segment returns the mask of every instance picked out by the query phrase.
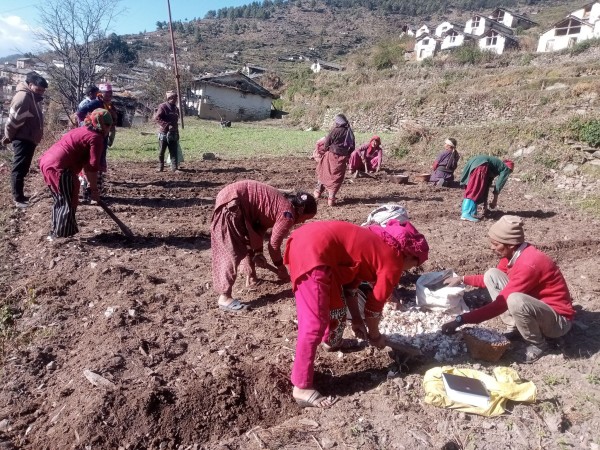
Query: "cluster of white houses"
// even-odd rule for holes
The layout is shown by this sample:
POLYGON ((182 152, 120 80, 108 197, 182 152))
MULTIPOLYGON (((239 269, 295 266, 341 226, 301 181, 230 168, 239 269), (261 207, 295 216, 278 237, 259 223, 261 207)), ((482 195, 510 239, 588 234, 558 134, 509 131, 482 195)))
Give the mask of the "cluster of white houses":
MULTIPOLYGON (((476 14, 467 20, 465 26, 448 21, 443 22, 434 28, 424 25, 414 32, 407 28, 406 33, 415 35, 416 40, 414 53, 417 60, 435 56, 438 52, 458 47, 469 43, 476 46, 482 50, 500 54, 509 49, 518 48, 518 41, 515 35, 515 30, 519 29, 523 30, 537 25, 534 21, 523 15, 515 13, 504 8, 496 8, 490 15, 476 14)), ((594 38, 600 38, 600 2, 593 2, 585 5, 571 13, 565 18, 554 24, 552 28, 543 33, 540 37, 537 52, 543 52, 556 51, 572 47, 575 43, 594 38)))

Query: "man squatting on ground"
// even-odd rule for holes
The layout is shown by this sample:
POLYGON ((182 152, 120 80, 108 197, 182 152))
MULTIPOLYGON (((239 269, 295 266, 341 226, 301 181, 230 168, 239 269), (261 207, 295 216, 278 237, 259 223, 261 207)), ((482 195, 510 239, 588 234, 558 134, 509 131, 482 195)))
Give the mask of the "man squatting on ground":
POLYGON ((11 102, 9 114, 4 130, 3 145, 12 144, 14 154, 11 181, 12 194, 16 206, 22 208, 27 207, 29 198, 24 195, 24 183, 25 177, 29 171, 36 147, 42 139, 43 135, 44 118, 42 108, 43 95, 48 87, 47 81, 41 76, 35 72, 31 72, 26 75, 25 82, 18 82, 16 92, 11 102))
POLYGON ((558 338, 564 336, 571 328, 575 312, 572 306, 572 300, 565 280, 559 268, 552 259, 525 241, 522 219, 516 216, 505 215, 489 228, 489 236, 492 249, 502 258, 496 268, 489 269, 484 275, 474 275, 450 278, 444 283, 454 286, 462 282, 467 285, 487 288, 493 301, 482 307, 456 317, 456 319, 443 325, 441 330, 446 333, 454 333, 457 328, 464 324, 477 324, 500 315, 501 319, 509 328, 507 337, 514 338, 522 337, 528 345, 518 359, 526 364, 536 361, 548 351, 549 346, 545 338, 558 338))

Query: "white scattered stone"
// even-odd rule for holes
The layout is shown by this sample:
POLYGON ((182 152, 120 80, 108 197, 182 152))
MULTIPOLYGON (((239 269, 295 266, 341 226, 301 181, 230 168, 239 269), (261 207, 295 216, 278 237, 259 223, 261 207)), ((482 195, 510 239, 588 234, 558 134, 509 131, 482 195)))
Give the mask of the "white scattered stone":
POLYGON ((9 419, 4 419, 0 421, 0 431, 7 431, 10 424, 8 420, 9 419))
POLYGON ((570 174, 574 174, 578 169, 578 165, 572 164, 568 164, 562 169, 564 173, 570 174))
POLYGON ((102 387, 110 389, 114 389, 115 387, 114 383, 98 374, 93 372, 88 369, 83 371, 83 374, 88 381, 95 386, 102 387))
POLYGON ((91 262, 90 265, 91 268, 94 269, 97 267, 97 263, 93 262, 91 262))
POLYGON ((47 370, 52 371, 54 371, 57 367, 57 365, 55 361, 50 361, 46 366, 47 370))
POLYGON ((117 308, 118 307, 116 307, 110 306, 112 307, 108 307, 104 313, 104 314, 106 318, 110 318, 115 312, 117 308))

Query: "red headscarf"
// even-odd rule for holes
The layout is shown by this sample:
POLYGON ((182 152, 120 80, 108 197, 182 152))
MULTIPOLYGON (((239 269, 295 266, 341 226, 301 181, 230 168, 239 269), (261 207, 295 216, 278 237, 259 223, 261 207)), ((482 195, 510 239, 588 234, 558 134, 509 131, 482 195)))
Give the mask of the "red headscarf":
POLYGON ((401 255, 408 255, 416 257, 420 265, 428 259, 428 253, 429 249, 428 244, 424 236, 416 230, 416 228, 410 222, 400 223, 397 219, 392 219, 387 222, 385 229, 379 225, 370 225, 367 228, 376 234, 397 251, 401 255))
POLYGON ((514 169, 514 162, 512 160, 506 159, 502 161, 504 162, 504 163, 512 172, 514 169))
POLYGON ((371 154, 374 150, 374 148, 376 148, 380 147, 381 143, 381 140, 379 136, 373 136, 370 141, 369 143, 369 147, 367 151, 367 154, 371 154), (377 144, 376 146, 372 145, 374 144, 375 141, 377 144))

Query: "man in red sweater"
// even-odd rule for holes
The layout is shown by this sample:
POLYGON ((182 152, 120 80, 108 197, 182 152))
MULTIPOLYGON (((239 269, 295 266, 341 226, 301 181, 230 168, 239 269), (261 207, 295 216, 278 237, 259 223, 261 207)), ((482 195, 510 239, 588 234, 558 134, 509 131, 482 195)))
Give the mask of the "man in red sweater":
POLYGON ((454 333, 457 328, 464 324, 477 324, 500 315, 502 321, 510 328, 506 336, 515 338, 521 336, 528 344, 520 358, 522 363, 530 363, 537 360, 547 352, 548 348, 547 338, 558 338, 565 335, 571 328, 575 312, 572 306, 572 300, 565 280, 559 268, 551 258, 525 241, 522 220, 516 216, 505 215, 488 229, 492 249, 502 258, 496 268, 489 269, 484 275, 474 275, 450 278, 444 282, 449 285, 463 284, 487 288, 493 301, 482 307, 456 317, 456 319, 443 325, 441 330, 445 333, 454 333))

